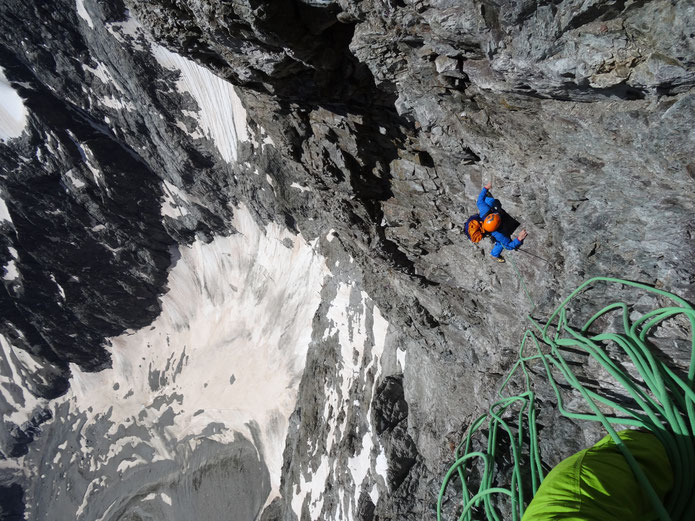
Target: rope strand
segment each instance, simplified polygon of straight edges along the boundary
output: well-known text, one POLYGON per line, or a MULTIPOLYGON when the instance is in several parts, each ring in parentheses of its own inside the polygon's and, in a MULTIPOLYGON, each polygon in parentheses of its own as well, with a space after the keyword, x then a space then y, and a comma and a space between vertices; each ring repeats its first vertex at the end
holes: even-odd
MULTIPOLYGON (((526 506, 544 478, 537 435, 535 395, 530 374, 530 364, 540 364, 555 395, 559 412, 567 418, 600 422, 626 459, 661 521, 689 521, 695 518, 695 476, 691 469, 695 466, 695 392, 693 388, 695 377, 695 310, 684 300, 668 292, 630 281, 599 276, 583 283, 557 307, 545 324, 540 324, 529 315, 528 319, 533 327, 524 333, 517 360, 506 377, 498 394, 500 399, 491 405, 489 413, 475 419, 455 453, 455 462, 446 474, 439 493, 437 505, 437 520, 442 521, 442 501, 451 480, 456 473, 461 486, 463 509, 458 521, 472 521, 472 509, 482 504, 487 520, 500 521, 497 505, 507 497, 511 501, 512 521, 520 521, 526 506), (610 304, 593 315, 577 330, 569 325, 567 305, 582 292, 599 283, 615 284, 636 288, 667 299, 674 304, 651 311, 631 322, 629 306, 622 302, 610 304), (626 425, 648 429, 655 434, 666 450, 674 473, 674 487, 664 505, 630 452, 614 429, 613 425, 626 425), (689 321, 691 340, 690 366, 685 381, 653 354, 647 339, 648 333, 664 321, 682 315, 689 321), (560 350, 567 348, 584 353, 595 360, 634 401, 630 407, 585 387, 574 373, 560 350), (508 489, 494 484, 500 477, 496 466, 498 439, 500 432, 506 432, 513 462, 508 489), (615 312, 621 312, 623 332, 590 334, 589 330, 599 318, 615 312), (569 386, 583 396, 590 412, 574 412, 565 408, 560 385, 569 386), (642 382, 638 383, 622 366, 612 360, 604 345, 607 341, 618 347, 633 364, 642 382), (466 482, 471 462, 483 467, 479 489, 473 494, 466 482), (474 436, 485 427, 488 431, 487 452, 471 452, 474 436), (525 391, 517 395, 505 396, 505 391, 521 372, 525 391), (528 463, 523 467, 524 438, 528 439, 528 463), (516 408, 516 433, 508 420, 516 408), (612 414, 603 414, 606 406, 613 410, 612 414), (530 495, 523 489, 530 482, 530 495)), ((530 301, 535 306, 518 269, 512 263, 530 301)))

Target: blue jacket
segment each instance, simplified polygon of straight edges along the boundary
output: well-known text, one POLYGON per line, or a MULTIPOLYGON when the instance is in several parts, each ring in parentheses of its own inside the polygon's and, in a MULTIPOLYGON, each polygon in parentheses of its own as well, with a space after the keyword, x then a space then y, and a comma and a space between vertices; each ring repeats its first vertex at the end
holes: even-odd
MULTIPOLYGON (((496 258, 502 253, 503 249, 514 250, 521 246, 524 243, 518 239, 512 239, 498 231, 496 231, 489 233, 496 241, 491 253, 492 256, 496 258)), ((499 201, 491 197, 487 197, 488 191, 486 188, 482 188, 476 203, 479 211, 479 216, 482 219, 499 205, 499 201)))
POLYGON ((481 219, 484 219, 487 214, 497 207, 501 207, 499 201, 493 198, 487 196, 488 190, 483 187, 478 197, 476 204, 479 211, 479 215, 481 219))
POLYGON ((511 250, 515 250, 523 244, 523 241, 516 239, 511 239, 505 235, 498 231, 493 231, 490 235, 494 238, 496 242, 491 252, 492 256, 498 258, 504 249, 511 250))

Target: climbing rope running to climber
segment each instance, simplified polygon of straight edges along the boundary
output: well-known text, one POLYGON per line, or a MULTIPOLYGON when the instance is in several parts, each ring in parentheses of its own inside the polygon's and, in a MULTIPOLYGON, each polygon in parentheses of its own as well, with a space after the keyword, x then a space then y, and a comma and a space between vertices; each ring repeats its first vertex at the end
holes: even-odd
POLYGON ((509 258, 510 262, 523 289, 532 306, 532 307, 528 314, 530 316, 534 311, 536 306, 535 302, 531 296, 527 287, 525 281, 516 264, 511 256, 509 258))
MULTIPOLYGON (((474 508, 482 507, 488 520, 500 521, 498 506, 506 497, 511 506, 511 519, 518 521, 524 514, 526 505, 535 494, 544 478, 536 422, 536 397, 531 378, 531 365, 542 370, 555 395, 560 413, 567 418, 600 422, 624 457, 659 519, 663 521, 695 520, 695 476, 692 471, 695 465, 695 393, 692 388, 695 377, 695 309, 684 300, 668 292, 630 281, 606 277, 597 277, 584 282, 559 305, 543 326, 529 315, 532 326, 523 336, 518 358, 499 390, 500 399, 491 406, 489 412, 475 420, 455 452, 455 462, 444 477, 437 503, 437 520, 442 521, 442 509, 447 486, 456 475, 461 485, 462 511, 457 518, 462 521, 472 521, 474 508), (632 321, 630 307, 624 302, 613 303, 599 310, 579 328, 570 326, 568 306, 582 293, 603 283, 632 287, 669 301, 671 305, 652 310, 632 321), (663 502, 617 431, 614 425, 625 425, 647 430, 654 434, 665 450, 673 472, 673 489, 663 502), (648 339, 650 332, 665 321, 684 315, 690 327, 690 364, 685 378, 678 376, 675 371, 654 355, 648 339), (600 365, 632 400, 631 404, 609 398, 585 386, 572 370, 563 350, 583 353, 600 365), (503 436, 512 456, 511 477, 506 480, 507 486, 495 486, 502 482, 497 464, 499 441, 503 436), (590 411, 574 412, 566 408, 561 389, 569 387, 581 394, 590 411), (599 320, 620 312, 622 332, 592 333, 599 320), (518 374, 523 376, 523 392, 505 397, 505 392, 518 374), (487 428, 487 450, 473 451, 474 438, 487 428), (480 484, 476 492, 469 490, 467 482, 474 467, 480 471, 480 484), (608 346, 618 347, 624 360, 618 361, 609 356, 608 346), (626 369, 626 359, 633 365, 637 378, 626 369), (516 410, 516 426, 509 418, 516 410)), ((535 305, 524 284, 529 300, 535 305)))

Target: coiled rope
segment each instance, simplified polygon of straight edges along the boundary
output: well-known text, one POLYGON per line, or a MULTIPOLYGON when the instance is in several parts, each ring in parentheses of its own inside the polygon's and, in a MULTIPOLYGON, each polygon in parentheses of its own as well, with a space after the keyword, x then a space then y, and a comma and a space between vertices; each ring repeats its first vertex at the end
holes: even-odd
POLYGON ((524 333, 518 358, 498 392, 500 399, 491 406, 489 412, 473 422, 455 452, 455 462, 446 474, 440 490, 437 505, 437 520, 442 521, 442 503, 448 485, 456 474, 461 484, 463 508, 458 521, 471 521, 474 507, 482 505, 488 520, 501 521, 495 504, 506 497, 511 501, 512 520, 518 521, 523 515, 526 504, 537 491, 544 476, 538 444, 535 398, 528 365, 540 362, 556 397, 560 413, 568 418, 600 422, 622 452, 662 521, 682 521, 695 519, 695 433, 695 393, 692 388, 695 377, 695 309, 684 300, 668 292, 630 281, 607 277, 598 277, 585 281, 558 306, 544 325, 528 317, 533 327, 524 333), (622 302, 613 303, 597 312, 578 329, 569 326, 567 306, 579 293, 598 283, 607 283, 633 287, 667 299, 671 305, 647 312, 635 320, 631 320, 629 306, 622 302), (674 487, 663 505, 634 458, 615 431, 613 425, 628 425, 647 429, 657 436, 667 452, 674 474, 674 487), (691 355, 687 376, 684 380, 652 353, 647 338, 650 332, 665 320, 684 315, 690 323, 691 355), (584 386, 572 371, 561 349, 582 352, 595 360, 634 401, 630 406, 612 400, 584 386), (498 479, 496 463, 498 437, 502 431, 507 434, 513 462, 509 488, 493 485, 498 479), (566 409, 559 385, 570 386, 583 396, 592 412, 574 412, 566 409), (615 312, 621 312, 623 332, 591 334, 589 329, 602 317, 615 312), (608 355, 605 343, 617 346, 632 363, 642 382, 638 382, 617 362, 608 355), (470 491, 466 482, 468 466, 476 463, 483 468, 478 491, 470 491), (471 451, 474 435, 486 425, 488 432, 487 452, 471 451), (505 396, 505 391, 517 373, 522 373, 526 390, 518 395, 505 396), (516 428, 508 419, 516 409, 516 428), (599 406, 611 408, 612 414, 604 414, 599 406), (524 450, 526 437, 528 441, 528 456, 524 450), (530 491, 524 490, 530 480, 530 491), (561 374, 561 383, 554 377, 561 374), (525 354, 531 345, 531 354, 525 354))

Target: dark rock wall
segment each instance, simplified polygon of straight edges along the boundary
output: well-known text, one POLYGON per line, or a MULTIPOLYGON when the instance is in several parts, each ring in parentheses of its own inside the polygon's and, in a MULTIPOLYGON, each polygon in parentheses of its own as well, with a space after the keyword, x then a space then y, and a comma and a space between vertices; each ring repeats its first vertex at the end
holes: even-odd
MULTIPOLYGON (((4 222, 0 261, 7 263, 10 245, 18 251, 21 279, 5 286, 2 331, 20 347, 44 358, 50 385, 35 383, 36 393, 49 398, 65 390, 69 361, 95 371, 109 363, 102 339, 148 323, 157 315, 173 244, 231 231, 229 203, 244 201, 260 219, 281 221, 311 239, 332 229, 337 241, 321 245, 355 259, 361 285, 393 326, 389 349, 408 352, 404 375, 396 367, 378 385, 373 408, 389 458, 389 485, 375 506, 364 496, 359 510, 361 519, 419 519, 430 515, 451 442, 492 397, 500 376, 512 361, 528 310, 542 315, 583 279, 596 275, 618 276, 662 286, 694 302, 695 176, 693 10, 687 1, 502 2, 460 1, 185 1, 125 2, 155 40, 236 84, 257 139, 266 131, 274 145, 257 149, 241 143, 239 163, 230 168, 206 140, 192 138, 175 126, 176 113, 195 102, 169 87, 174 79, 131 36, 115 47, 101 24, 88 31, 71 2, 29 6, 8 0, 0 8, 0 63, 31 111, 27 135, 0 149, 3 172, 1 185, 15 228, 4 222), (511 218, 530 233, 522 252, 506 255, 514 266, 490 262, 490 243, 470 244, 461 231, 481 186, 488 180, 511 218), (160 220, 161 180, 197 196, 185 218, 160 220), (110 109, 95 98, 115 94, 136 104, 136 110, 110 109), (106 63, 119 75, 106 83, 82 67, 106 63), (275 192, 261 191, 262 177, 248 175, 256 166, 273 178, 275 192), (101 166, 103 178, 91 175, 89 161, 101 166), (62 305, 57 282, 72 304, 62 305), (516 273, 517 267, 529 290, 527 297, 516 273), (293 182, 311 190, 292 189, 293 182)), ((306 419, 289 435, 284 502, 275 502, 266 515, 290 520, 289 495, 299 475, 303 442, 322 431, 306 419)), ((83 1, 95 21, 125 21, 122 3, 83 1)), ((314 398, 316 369, 310 357, 298 406, 314 398)), ((582 445, 581 427, 567 424, 562 436, 582 445)))

